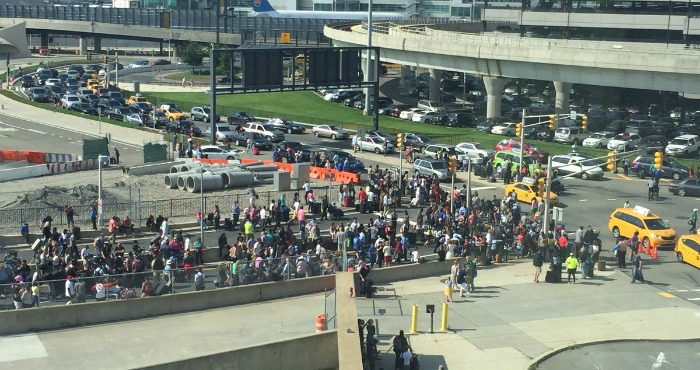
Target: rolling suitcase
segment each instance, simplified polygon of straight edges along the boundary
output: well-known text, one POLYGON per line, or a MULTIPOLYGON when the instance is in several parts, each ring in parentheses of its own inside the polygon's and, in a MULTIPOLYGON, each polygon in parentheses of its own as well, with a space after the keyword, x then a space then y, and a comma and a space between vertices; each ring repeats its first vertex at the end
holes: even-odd
POLYGON ((80 227, 74 227, 73 230, 73 235, 76 241, 80 240, 81 238, 81 231, 80 227))
POLYGON ((546 273, 545 278, 545 282, 550 283, 555 283, 555 275, 554 271, 550 270, 549 269, 546 273))

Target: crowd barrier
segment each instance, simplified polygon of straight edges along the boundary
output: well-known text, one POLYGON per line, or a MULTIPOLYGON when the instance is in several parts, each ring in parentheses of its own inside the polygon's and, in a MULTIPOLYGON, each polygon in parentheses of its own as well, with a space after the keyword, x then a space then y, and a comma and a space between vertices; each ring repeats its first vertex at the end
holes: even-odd
POLYGON ((24 150, 0 150, 0 160, 11 161, 28 161, 29 163, 38 164, 46 163, 45 157, 45 153, 43 152, 24 150))
MULTIPOLYGON (((333 169, 328 169, 314 166, 310 166, 310 178, 322 180, 327 180, 326 174, 333 174, 332 181, 345 184, 351 181, 355 183, 359 183, 359 174, 345 171, 340 171, 333 169)), ((253 159, 242 159, 240 163, 246 164, 256 162, 261 162, 266 165, 276 165, 280 171, 287 171, 294 176, 293 169, 294 165, 292 163, 276 162, 269 160, 265 160, 261 161, 253 159)))
POLYGON ((46 165, 47 164, 37 164, 39 165, 26 166, 22 167, 5 169, 0 171, 0 182, 4 182, 9 181, 23 179, 49 175, 50 173, 46 165))
POLYGON ((71 162, 83 160, 82 156, 78 155, 71 154, 49 153, 45 153, 45 157, 44 159, 46 163, 58 163, 71 162))
MULTIPOLYGON (((143 367, 143 369, 154 370, 170 370, 199 368, 210 369, 229 369, 268 370, 276 363, 278 368, 291 369, 320 370, 335 369, 339 368, 338 335, 336 331, 327 331, 322 333, 308 335, 277 341, 265 343, 259 345, 195 357, 188 359, 162 363, 155 365, 143 367), (309 353, 310 349, 314 352, 312 356, 304 356, 299 354, 309 353)), ((356 333, 352 337, 358 342, 356 333)))
POLYGON ((98 168, 98 159, 89 159, 87 160, 82 160, 70 162, 60 163, 47 163, 46 166, 48 170, 49 174, 57 174, 75 172, 85 170, 98 168))

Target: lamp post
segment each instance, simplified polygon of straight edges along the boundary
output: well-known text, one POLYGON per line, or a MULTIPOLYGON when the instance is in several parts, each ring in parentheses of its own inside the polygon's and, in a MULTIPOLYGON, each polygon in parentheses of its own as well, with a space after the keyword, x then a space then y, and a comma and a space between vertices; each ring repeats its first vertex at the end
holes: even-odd
MULTIPOLYGON (((369 0, 368 11, 367 34, 367 50, 366 54, 367 58, 366 63, 366 73, 365 80, 369 83, 373 76, 372 63, 371 55, 372 39, 373 15, 372 8, 373 4, 373 0, 369 0)), ((371 101, 370 94, 371 89, 367 87, 365 97, 365 107, 363 111, 363 115, 368 115, 371 113, 370 106, 371 101)), ((378 106, 378 101, 374 104, 378 106)))
POLYGON ((202 162, 200 162, 200 210, 201 208, 200 215, 200 237, 203 242, 204 239, 203 234, 204 230, 204 226, 205 218, 204 207, 203 184, 203 179, 204 167, 202 162))

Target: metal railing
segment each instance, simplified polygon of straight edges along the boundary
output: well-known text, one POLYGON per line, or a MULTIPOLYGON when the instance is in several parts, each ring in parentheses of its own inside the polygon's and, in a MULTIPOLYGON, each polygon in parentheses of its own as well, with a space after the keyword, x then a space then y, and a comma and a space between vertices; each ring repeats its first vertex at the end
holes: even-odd
MULTIPOLYGON (((96 301, 96 284, 101 281, 106 291, 106 300, 136 299, 162 295, 230 287, 288 280, 333 274, 341 267, 338 257, 328 253, 326 263, 317 255, 305 254, 305 255, 257 260, 238 261, 237 274, 232 273, 232 262, 222 262, 202 265, 205 281, 203 286, 197 286, 194 279, 199 266, 191 266, 174 269, 156 270, 98 276, 78 276, 72 282, 83 281, 86 285, 85 303, 96 301), (306 272, 298 272, 297 267, 298 258, 307 261, 306 272), (153 290, 150 295, 142 297, 144 282, 148 282, 152 286, 146 290, 153 290), (291 267, 285 272, 286 258, 290 259, 291 267)), ((66 304, 69 300, 73 303, 81 303, 77 297, 65 297, 66 278, 41 280, 36 283, 39 287, 38 306, 42 307, 66 304)), ((14 289, 19 288, 22 283, 11 283, 3 282, 0 286, 0 294, 5 295, 0 300, 0 310, 14 309, 13 296, 14 289)), ((25 282, 27 289, 31 291, 32 282, 25 282)))

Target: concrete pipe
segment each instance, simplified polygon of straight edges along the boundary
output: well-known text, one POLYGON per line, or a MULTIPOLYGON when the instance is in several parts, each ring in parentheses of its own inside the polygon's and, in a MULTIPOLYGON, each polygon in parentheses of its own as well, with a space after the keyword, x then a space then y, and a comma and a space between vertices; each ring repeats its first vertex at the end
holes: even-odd
POLYGON ((191 175, 187 176, 186 181, 186 187, 189 192, 194 193, 199 192, 201 187, 204 191, 215 190, 219 190, 223 188, 223 181, 221 176, 212 174, 204 174, 200 180, 200 175, 191 175))
POLYGON ((275 165, 257 165, 259 166, 254 166, 246 167, 246 169, 252 172, 275 172, 279 171, 278 167, 275 165))
POLYGON ((274 176, 276 172, 256 172, 254 173, 256 180, 258 180, 274 178, 274 176))
POLYGON ((252 166, 256 166, 263 165, 263 162, 261 161, 258 161, 250 163, 240 165, 240 168, 247 168, 252 166))
POLYGON ((182 166, 171 166, 170 171, 169 171, 171 174, 180 172, 180 167, 182 166))
POLYGON ((246 172, 239 170, 232 170, 228 172, 224 172, 220 174, 223 182, 223 186, 226 188, 245 187, 249 185, 254 183, 255 179, 254 174, 250 172, 246 172))
POLYGON ((165 185, 166 189, 174 189, 178 188, 177 183, 177 179, 182 176, 180 173, 172 173, 165 175, 165 185))
POLYGON ((197 162, 198 163, 189 163, 177 166, 179 167, 179 171, 177 172, 184 172, 202 167, 206 169, 210 167, 210 164, 206 163, 201 164, 197 162))
MULTIPOLYGON (((179 190, 187 190, 186 184, 187 176, 194 175, 192 174, 186 174, 177 178, 177 186, 179 190)), ((198 173, 197 176, 199 176, 198 173)))

